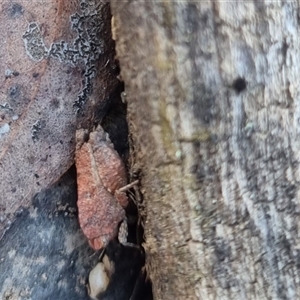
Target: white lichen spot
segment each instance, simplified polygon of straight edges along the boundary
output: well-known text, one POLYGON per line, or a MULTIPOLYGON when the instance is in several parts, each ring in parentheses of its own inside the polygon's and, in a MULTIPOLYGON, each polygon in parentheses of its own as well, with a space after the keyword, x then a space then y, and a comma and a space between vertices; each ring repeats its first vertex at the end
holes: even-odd
POLYGON ((77 111, 82 108, 92 91, 92 80, 96 74, 96 64, 100 57, 104 52, 105 46, 103 38, 104 23, 101 14, 101 9, 104 4, 96 0, 90 1, 80 1, 81 13, 76 13, 70 16, 71 29, 76 32, 75 40, 69 43, 63 40, 53 44, 48 48, 45 46, 41 32, 38 24, 34 22, 30 23, 28 28, 23 36, 26 52, 33 60, 40 61, 45 58, 55 58, 64 63, 85 66, 84 79, 84 84, 83 88, 74 104, 77 111))
POLYGON ((22 289, 19 294, 20 295, 22 299, 28 299, 31 294, 31 290, 27 287, 27 288, 22 289))
POLYGON ((83 238, 82 240, 82 236, 79 232, 75 234, 66 234, 65 236, 65 240, 64 245, 66 254, 69 255, 78 247, 82 245, 85 242, 83 238))
POLYGON ((44 265, 46 263, 46 259, 48 259, 44 256, 40 256, 35 258, 35 263, 39 264, 40 265, 44 265))
POLYGON ((10 127, 8 123, 6 123, 0 127, 0 137, 1 139, 2 135, 4 135, 8 133, 9 133, 10 129, 10 127))
POLYGON ((46 273, 43 273, 41 276, 42 281, 45 281, 43 282, 47 281, 48 278, 46 273))
POLYGON ((60 261, 56 264, 56 267, 59 272, 60 271, 64 268, 65 264, 65 262, 66 261, 62 260, 60 261))
POLYGON ((9 251, 8 254, 9 259, 10 259, 14 258, 16 254, 16 250, 13 249, 9 251))
POLYGON ((5 76, 6 78, 10 78, 13 74, 13 70, 9 69, 6 69, 5 72, 5 76))
POLYGON ((45 58, 48 54, 48 50, 45 45, 43 39, 40 29, 39 25, 34 22, 29 24, 27 31, 24 33, 23 38, 27 55, 33 60, 36 61, 40 61, 45 58))
POLYGON ((36 219, 38 215, 37 212, 38 208, 37 207, 33 208, 35 207, 31 207, 29 210, 29 214, 30 218, 35 219, 36 219))

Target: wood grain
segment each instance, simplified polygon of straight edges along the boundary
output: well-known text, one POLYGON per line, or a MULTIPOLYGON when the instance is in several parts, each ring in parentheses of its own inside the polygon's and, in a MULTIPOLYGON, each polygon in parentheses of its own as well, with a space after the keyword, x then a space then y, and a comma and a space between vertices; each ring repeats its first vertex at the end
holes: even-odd
POLYGON ((154 285, 155 299, 298 299, 300 295, 299 243, 300 180, 299 105, 300 44, 299 35, 299 3, 287 1, 276 2, 260 1, 204 1, 200 2, 182 1, 146 1, 142 2, 126 1, 112 1, 117 52, 125 82, 129 114, 136 155, 136 168, 141 170, 143 177, 142 184, 146 209, 145 235, 149 273, 154 285))

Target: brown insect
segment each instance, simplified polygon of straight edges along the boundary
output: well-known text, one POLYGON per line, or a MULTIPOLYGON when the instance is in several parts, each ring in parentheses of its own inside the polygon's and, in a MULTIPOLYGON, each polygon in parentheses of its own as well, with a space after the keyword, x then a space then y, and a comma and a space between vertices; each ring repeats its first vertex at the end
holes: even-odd
POLYGON ((75 156, 77 172, 78 200, 77 204, 78 206, 79 222, 82 230, 88 239, 91 247, 96 250, 105 247, 109 241, 113 239, 117 236, 120 223, 125 219, 125 213, 124 209, 128 204, 128 199, 124 191, 124 187, 127 183, 126 170, 124 164, 118 154, 114 149, 113 145, 100 125, 97 129, 89 134, 83 129, 77 130, 76 135, 77 144, 75 156))

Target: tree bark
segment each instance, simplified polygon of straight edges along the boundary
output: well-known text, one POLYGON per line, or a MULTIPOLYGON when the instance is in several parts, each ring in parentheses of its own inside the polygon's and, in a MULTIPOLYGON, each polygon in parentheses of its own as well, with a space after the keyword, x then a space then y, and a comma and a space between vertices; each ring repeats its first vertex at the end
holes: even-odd
MULTIPOLYGON (((117 78, 119 67, 115 60, 114 42, 111 37, 111 17, 109 3, 101 0, 57 1, 0 0, 0 138, 0 299, 27 299, 84 300, 88 299, 86 285, 89 272, 99 262, 99 255, 91 249, 78 224, 76 171, 74 166, 59 180, 62 174, 66 172, 74 162, 75 142, 75 132, 77 128, 92 129, 100 121, 115 145, 116 150, 126 156, 127 126, 120 95, 123 86, 117 78)), ((123 253, 119 250, 118 259, 123 260, 123 253)), ((133 270, 127 267, 126 272, 133 270)), ((130 274, 129 279, 135 276, 130 274)))
POLYGON ((17 2, 0 0, 0 27, 2 42, 0 48, 0 189, 0 239, 16 217, 16 211, 22 208, 28 208, 34 195, 55 182, 67 171, 74 162, 75 132, 77 128, 92 129, 94 125, 103 119, 112 104, 111 97, 120 84, 117 78, 118 67, 114 59, 114 43, 111 37, 111 16, 108 2, 96 0, 90 1, 34 1, 21 0, 17 2))
POLYGON ((135 147, 135 163, 133 170, 140 169, 142 174, 142 188, 145 205, 145 231, 148 271, 153 283, 155 299, 299 299, 300 259, 299 214, 300 149, 299 136, 300 128, 299 83, 299 2, 235 1, 178 2, 162 1, 121 1, 112 0, 111 4, 114 17, 114 30, 122 77, 125 82, 132 139, 135 147))

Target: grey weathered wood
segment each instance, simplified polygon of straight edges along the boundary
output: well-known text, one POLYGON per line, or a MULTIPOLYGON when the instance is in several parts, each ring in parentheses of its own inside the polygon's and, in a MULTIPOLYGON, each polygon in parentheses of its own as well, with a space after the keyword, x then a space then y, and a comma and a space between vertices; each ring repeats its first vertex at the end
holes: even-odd
POLYGON ((299 220, 300 140, 299 29, 299 3, 295 1, 194 1, 120 1, 112 0, 111 4, 114 17, 114 32, 117 43, 117 51, 126 88, 131 130, 136 152, 136 167, 142 169, 142 186, 146 208, 145 234, 149 273, 154 285, 155 299, 300 299, 300 253, 299 220), (246 89, 239 92, 234 84, 239 77, 246 80, 246 89))

